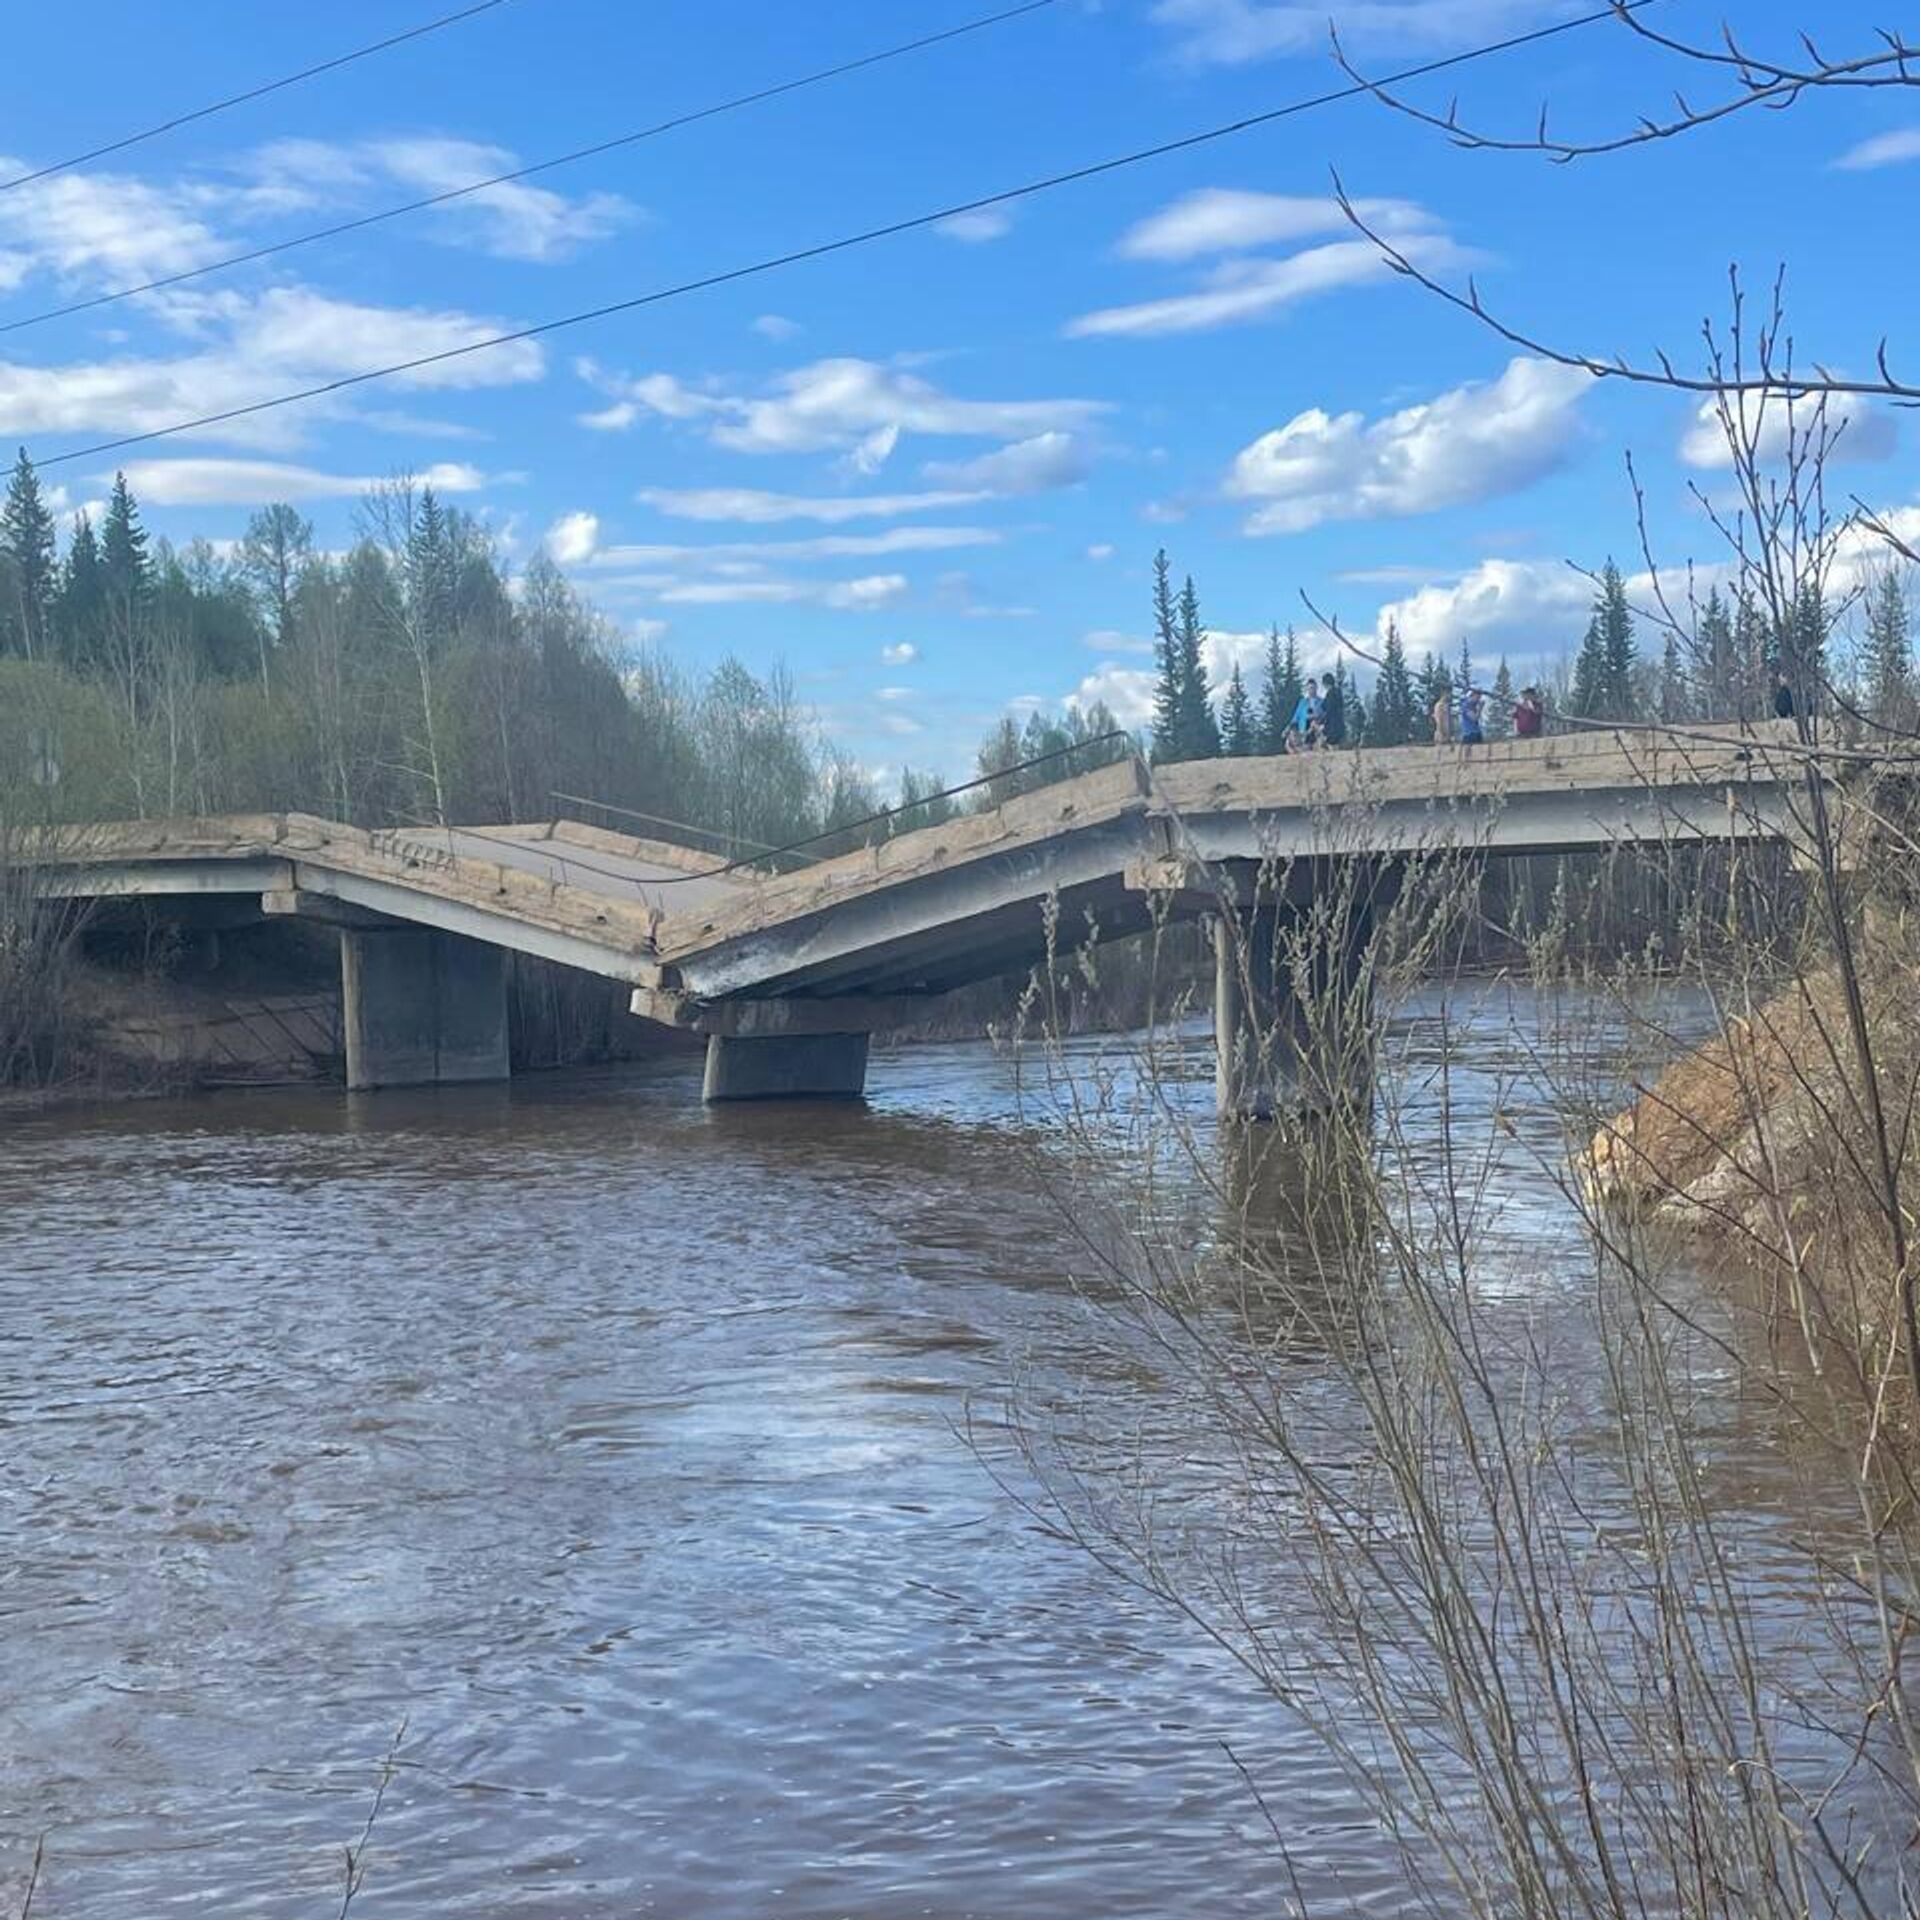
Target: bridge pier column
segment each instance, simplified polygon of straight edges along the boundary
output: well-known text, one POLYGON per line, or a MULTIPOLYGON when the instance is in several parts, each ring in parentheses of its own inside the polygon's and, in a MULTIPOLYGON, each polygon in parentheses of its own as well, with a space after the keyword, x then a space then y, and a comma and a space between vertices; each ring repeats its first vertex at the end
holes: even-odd
POLYGON ((1213 920, 1217 1112, 1226 1120, 1268 1121, 1290 1112, 1325 1112, 1344 1102, 1368 1098, 1372 1080, 1371 1005, 1367 960, 1374 924, 1367 902, 1347 897, 1334 909, 1307 903, 1267 903, 1213 920))
POLYGON ((510 1076, 505 953, 499 948, 451 934, 415 927, 345 928, 341 931, 342 1001, 347 1086, 351 1090, 500 1080, 510 1076))
POLYGON ((757 1036, 713 1032, 708 1039, 703 1095, 705 1102, 805 1098, 862 1098, 871 1034, 862 1031, 803 1033, 757 1036))

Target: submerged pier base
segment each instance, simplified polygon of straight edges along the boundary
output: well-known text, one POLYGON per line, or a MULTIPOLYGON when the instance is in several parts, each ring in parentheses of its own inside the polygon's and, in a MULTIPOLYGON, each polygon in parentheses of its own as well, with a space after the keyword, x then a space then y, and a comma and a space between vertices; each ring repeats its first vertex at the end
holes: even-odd
POLYGON ((803 1033, 763 1036, 715 1033, 708 1037, 703 1099, 708 1102, 810 1098, 862 1098, 871 1036, 869 1032, 803 1033))
POLYGON ((348 1089, 353 1090, 502 1080, 510 1076, 505 952, 499 948, 437 930, 397 926, 341 929, 342 1007, 348 1089))

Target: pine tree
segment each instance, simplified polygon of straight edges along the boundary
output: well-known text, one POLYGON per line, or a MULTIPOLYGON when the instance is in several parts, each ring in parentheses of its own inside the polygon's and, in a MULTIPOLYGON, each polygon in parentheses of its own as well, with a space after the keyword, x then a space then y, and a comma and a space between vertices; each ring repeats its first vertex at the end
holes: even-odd
POLYGON ((1223 702, 1220 729, 1222 751, 1226 756, 1243 757, 1254 754, 1258 748, 1252 705, 1246 690, 1240 666, 1237 660, 1232 669, 1223 702))
POLYGON ((1742 592, 1736 606, 1733 631, 1734 669, 1739 690, 1737 712, 1744 717, 1769 713, 1765 690, 1772 663, 1767 635, 1767 623, 1757 603, 1749 593, 1742 592))
POLYGON ((99 664, 104 651, 105 591, 98 539, 90 518, 83 515, 77 522, 63 567, 55 610, 55 630, 58 653, 75 671, 85 671, 99 664))
POLYGON ((32 659, 48 653, 58 573, 56 530, 25 449, 21 448, 9 483, 4 508, 0 510, 0 559, 5 559, 6 603, 0 606, 0 651, 17 651, 32 659))
POLYGON ((1181 698, 1181 758, 1194 759, 1218 757, 1221 751, 1220 731, 1212 705, 1211 690, 1204 658, 1204 629, 1201 624, 1197 591, 1190 575, 1185 580, 1179 604, 1179 653, 1182 675, 1181 698))
POLYGON ((124 473, 116 473, 100 535, 100 568, 108 622, 113 633, 124 645, 141 625, 153 592, 153 569, 148 550, 148 537, 124 473))
POLYGON ((1513 730, 1512 718, 1515 696, 1513 681, 1507 660, 1503 654, 1499 660, 1491 691, 1493 696, 1486 709, 1483 719, 1483 729, 1489 741, 1511 737, 1513 730))
POLYGON ((1910 611, 1906 592, 1899 575, 1890 568, 1875 579, 1867 594, 1867 628, 1863 665, 1866 678, 1866 695, 1872 715, 1884 726, 1907 729, 1912 726, 1915 703, 1910 611))
POLYGON ((1691 691, 1683 663, 1678 635, 1669 629, 1664 642, 1658 691, 1658 708, 1660 720, 1670 725, 1683 723, 1692 717, 1691 691))
POLYGON ((1629 719, 1634 711, 1634 673, 1638 657, 1632 619, 1625 595, 1624 582, 1616 565, 1609 559, 1602 572, 1601 591, 1594 610, 1600 627, 1605 673, 1603 693, 1604 718, 1629 719))
POLYGON ((1431 714, 1443 700, 1451 706, 1454 693, 1450 668, 1444 659, 1429 652, 1424 658, 1416 689, 1417 708, 1416 731, 1412 738, 1431 738, 1431 714))
POLYGON ((1475 684, 1475 679, 1469 639, 1463 635, 1460 648, 1457 673, 1453 685, 1460 695, 1464 696, 1475 684))
POLYGON ((407 539, 408 591, 416 644, 430 657, 444 651, 454 635, 456 560, 447 517, 430 486, 420 494, 407 539))
POLYGON ((1383 647, 1381 668, 1374 695, 1368 739, 1370 745, 1401 746, 1422 737, 1422 714, 1397 625, 1389 621, 1383 647))
POLYGON ((1736 654, 1734 629, 1725 603, 1716 586, 1709 591, 1693 641, 1696 706, 1703 719, 1722 720, 1734 717, 1740 710, 1742 689, 1736 654))
POLYGON ((1802 583, 1789 617, 1789 633, 1781 649, 1780 664, 1794 690, 1803 712, 1817 712, 1827 680, 1827 639, 1830 621, 1820 583, 1812 578, 1802 583))
POLYGON ((1286 737, 1302 692, 1302 678, 1296 638, 1290 625, 1283 639, 1277 626, 1270 631, 1260 703, 1260 751, 1277 755, 1285 750, 1286 737))
POLYGON ((1156 764, 1183 758, 1179 750, 1182 712, 1182 658, 1174 602, 1170 584, 1170 564, 1164 548, 1155 555, 1153 596, 1156 661, 1158 667, 1151 741, 1151 758, 1156 764))

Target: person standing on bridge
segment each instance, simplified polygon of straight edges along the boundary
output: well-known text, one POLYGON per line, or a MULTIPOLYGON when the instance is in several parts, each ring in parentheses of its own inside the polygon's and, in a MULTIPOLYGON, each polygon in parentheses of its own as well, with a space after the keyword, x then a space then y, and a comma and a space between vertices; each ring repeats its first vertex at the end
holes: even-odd
POLYGON ((1435 697, 1431 710, 1432 736, 1434 745, 1443 745, 1451 742, 1453 727, 1453 701, 1450 691, 1444 687, 1435 697))
POLYGON ((1304 749, 1311 750, 1320 744, 1323 729, 1324 711, 1317 679, 1309 677, 1294 712, 1291 724, 1293 730, 1300 738, 1304 749))
POLYGON ((1463 747, 1484 744, 1483 718, 1484 714, 1484 697, 1480 690, 1469 686, 1463 693, 1460 700, 1460 739, 1463 747))
POLYGON ((1345 732, 1344 697, 1338 673, 1327 676, 1321 702, 1321 727, 1323 742, 1329 749, 1343 745, 1345 732))
POLYGON ((1541 695, 1537 687, 1529 685, 1521 693, 1513 711, 1514 733, 1517 738, 1530 739, 1539 737, 1543 734, 1544 707, 1541 695))
POLYGON ((1776 668, 1774 675, 1773 710, 1777 719, 1792 719, 1797 711, 1793 688, 1784 668, 1776 668))

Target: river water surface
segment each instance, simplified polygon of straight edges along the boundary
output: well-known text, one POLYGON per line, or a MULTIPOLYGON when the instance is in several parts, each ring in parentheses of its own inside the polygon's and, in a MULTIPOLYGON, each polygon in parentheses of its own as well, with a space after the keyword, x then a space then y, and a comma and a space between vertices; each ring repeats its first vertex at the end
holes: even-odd
MULTIPOLYGON (((36 1835, 46 1835, 37 1918, 329 1914, 404 1720, 353 1911, 370 1919, 600 1920, 600 1916, 1223 1916, 1278 1909, 1281 1879, 1266 1823, 1225 1748, 1256 1773, 1321 1913, 1398 1913, 1413 1904, 1336 1771, 1193 1627, 1126 1589, 1044 1528, 983 1466, 965 1423, 1012 1379, 1103 1394, 1132 1431, 1177 1451, 1179 1412, 1137 1368, 1102 1373, 1068 1224, 1034 1179, 1036 1149, 1007 1061, 969 1043, 877 1058, 870 1107, 699 1108, 696 1064, 527 1078, 508 1088, 352 1097, 307 1091, 240 1094, 28 1119, 0 1138, 0 1912, 14 1912, 36 1835)), ((1515 1179, 1496 1234, 1541 1302, 1578 1285, 1572 1224, 1552 1189, 1515 1179)), ((1480 1075, 1514 1064, 1531 1035, 1488 1018, 1473 1047, 1480 1075)), ((1524 1134, 1550 1142, 1560 1116, 1506 1095, 1524 1134)))

